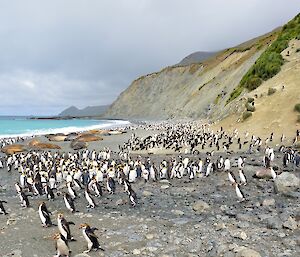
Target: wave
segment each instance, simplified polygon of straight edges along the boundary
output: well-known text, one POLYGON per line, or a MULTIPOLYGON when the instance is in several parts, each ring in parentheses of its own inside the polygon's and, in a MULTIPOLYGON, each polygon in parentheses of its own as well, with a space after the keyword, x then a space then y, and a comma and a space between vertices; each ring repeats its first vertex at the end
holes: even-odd
POLYGON ((60 128, 45 129, 35 130, 30 130, 23 133, 13 134, 2 134, 0 135, 0 139, 6 138, 25 137, 42 136, 40 135, 55 134, 59 133, 68 134, 74 132, 81 132, 96 129, 112 128, 111 129, 125 126, 131 124, 129 121, 117 120, 112 120, 108 122, 96 125, 92 125, 80 127, 72 126, 60 128))

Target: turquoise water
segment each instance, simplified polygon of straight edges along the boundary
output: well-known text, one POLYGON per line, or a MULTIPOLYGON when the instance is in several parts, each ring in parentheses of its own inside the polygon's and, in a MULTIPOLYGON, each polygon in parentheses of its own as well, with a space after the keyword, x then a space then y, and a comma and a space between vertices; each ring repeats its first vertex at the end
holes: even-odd
POLYGON ((114 120, 95 120, 81 119, 59 120, 32 120, 25 117, 16 117, 0 116, 0 138, 8 137, 23 136, 40 135, 54 133, 67 133, 87 130, 94 129, 107 128, 122 125, 128 124, 128 121, 114 120))

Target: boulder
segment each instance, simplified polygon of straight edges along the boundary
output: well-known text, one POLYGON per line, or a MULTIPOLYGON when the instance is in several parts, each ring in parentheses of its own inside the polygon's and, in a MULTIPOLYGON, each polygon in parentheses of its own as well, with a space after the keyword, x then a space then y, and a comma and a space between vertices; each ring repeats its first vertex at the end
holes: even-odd
POLYGON ((119 135, 127 132, 123 131, 113 130, 115 131, 109 131, 108 134, 111 135, 119 135))
POLYGON ((268 179, 272 178, 271 170, 269 169, 264 169, 266 168, 258 170, 257 170, 254 177, 259 178, 263 178, 268 179))
POLYGON ((300 179, 295 175, 291 173, 287 172, 283 172, 283 173, 277 176, 274 184, 275 190, 278 193, 286 193, 299 190, 300 184, 300 179))
POLYGON ((195 212, 200 213, 201 213, 209 209, 211 207, 204 201, 200 200, 196 202, 195 202, 192 207, 195 212))
POLYGON ((27 151, 26 147, 24 145, 18 144, 11 144, 13 145, 8 145, 2 148, 1 151, 6 154, 9 155, 10 155, 22 152, 27 151))
POLYGON ((260 253, 257 252, 257 251, 247 248, 244 249, 240 251, 236 254, 236 257, 261 257, 260 253))

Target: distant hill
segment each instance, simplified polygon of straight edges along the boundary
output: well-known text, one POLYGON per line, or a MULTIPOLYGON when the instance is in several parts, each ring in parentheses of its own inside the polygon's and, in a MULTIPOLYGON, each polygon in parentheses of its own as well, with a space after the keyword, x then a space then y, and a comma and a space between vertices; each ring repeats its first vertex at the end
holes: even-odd
POLYGON ((180 61, 177 65, 180 66, 191 65, 189 64, 199 63, 207 59, 212 56, 216 55, 218 53, 216 52, 209 52, 197 51, 187 56, 180 61))
POLYGON ((109 105, 105 105, 101 106, 90 106, 86 107, 83 109, 78 109, 77 107, 73 106, 70 107, 61 112, 58 116, 70 116, 74 117, 93 116, 99 116, 103 115, 106 110, 108 109, 109 105))

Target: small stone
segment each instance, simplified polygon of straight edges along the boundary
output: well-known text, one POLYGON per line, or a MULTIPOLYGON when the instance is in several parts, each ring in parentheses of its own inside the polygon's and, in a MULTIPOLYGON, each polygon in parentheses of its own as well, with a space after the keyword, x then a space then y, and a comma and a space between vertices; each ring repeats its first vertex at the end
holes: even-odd
POLYGON ((291 217, 289 217, 287 221, 283 223, 283 227, 288 229, 293 230, 297 229, 297 223, 295 219, 291 217))
POLYGON ((195 202, 192 207, 195 212, 200 213, 201 213, 209 209, 210 207, 207 203, 201 200, 200 200, 196 202, 195 202))
POLYGON ((262 206, 270 206, 275 205, 275 199, 271 198, 266 198, 268 199, 264 199, 262 203, 262 206))
POLYGON ((154 252, 158 250, 158 248, 156 247, 149 246, 151 247, 147 247, 147 250, 151 252, 154 252))
POLYGON ((73 257, 89 257, 91 256, 85 253, 80 253, 82 254, 78 254, 73 257))
POLYGON ((273 217, 266 219, 266 224, 267 228, 272 229, 281 229, 282 227, 282 221, 279 219, 281 218, 279 218, 275 216, 276 217, 273 217))
POLYGON ((236 254, 236 257, 261 257, 260 253, 257 252, 257 251, 247 248, 245 249, 244 249, 240 251, 236 254))
POLYGON ((148 191, 144 190, 146 191, 143 191, 142 195, 146 197, 152 196, 154 194, 152 192, 148 191))
POLYGON ((16 224, 17 220, 16 222, 16 219, 13 219, 11 218, 7 220, 6 224, 8 225, 12 225, 16 224))
POLYGON ((132 253, 135 255, 140 255, 141 253, 142 252, 138 249, 134 249, 132 253))
POLYGON ((230 235, 235 238, 240 238, 238 239, 246 240, 247 238, 247 234, 243 231, 236 230, 234 231, 230 231, 230 235))
POLYGON ((147 234, 146 237, 146 239, 151 240, 155 237, 154 236, 153 234, 147 234))
POLYGON ((168 189, 169 187, 169 185, 163 185, 162 184, 161 189, 168 189))
POLYGON ((125 204, 124 203, 123 199, 118 199, 116 202, 117 207, 118 206, 121 205, 125 204))
POLYGON ((184 215, 184 212, 180 210, 174 210, 173 212, 175 215, 182 216, 184 215))

